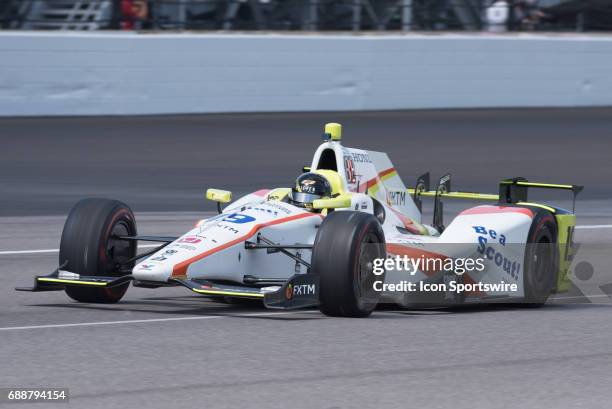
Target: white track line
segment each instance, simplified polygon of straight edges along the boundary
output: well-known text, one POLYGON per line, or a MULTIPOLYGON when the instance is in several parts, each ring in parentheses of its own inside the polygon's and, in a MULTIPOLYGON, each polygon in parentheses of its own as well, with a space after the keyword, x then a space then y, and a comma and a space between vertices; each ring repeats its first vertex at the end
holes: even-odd
POLYGON ((612 298, 612 297, 609 296, 605 294, 599 294, 597 295, 592 295, 586 296, 588 295, 578 296, 567 296, 555 297, 549 299, 552 301, 556 301, 570 299, 585 299, 596 298, 612 298))
MULTIPOLYGON (((0 255, 7 255, 28 254, 51 253, 55 253, 59 252, 59 249, 38 249, 36 250, 16 250, 4 251, 0 251, 0 255)), ((140 245, 137 247, 142 248, 154 248, 160 246, 160 244, 146 244, 144 245, 140 245)))
POLYGON ((0 251, 0 255, 5 255, 24 254, 28 254, 49 253, 54 253, 59 252, 59 249, 41 249, 37 250, 26 250, 6 251, 0 251))
MULTIPOLYGON (((0 255, 8 255, 29 254, 52 253, 59 252, 59 249, 41 249, 39 250, 18 250, 0 251, 0 255)), ((608 229, 612 228, 612 224, 608 225, 584 225, 576 226, 576 229, 608 229)), ((137 246, 140 248, 153 248, 159 246, 159 244, 145 244, 137 246)))
MULTIPOLYGON (((234 318, 268 316, 292 314, 297 313, 293 311, 287 312, 269 312, 242 314, 203 316, 178 317, 172 318, 158 318, 134 320, 110 321, 76 323, 58 324, 51 324, 30 326, 10 327, 0 327, 0 331, 28 330, 33 329, 65 328, 107 325, 136 324, 142 323, 159 322, 198 320, 230 318, 234 318)), ((309 312, 307 311, 301 311, 300 313, 309 312)))

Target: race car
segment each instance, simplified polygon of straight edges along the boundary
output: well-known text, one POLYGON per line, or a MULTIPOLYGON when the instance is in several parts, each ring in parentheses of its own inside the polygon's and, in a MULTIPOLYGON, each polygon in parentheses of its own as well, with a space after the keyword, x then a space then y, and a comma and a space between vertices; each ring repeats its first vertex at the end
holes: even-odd
POLYGON ((127 205, 119 201, 97 198, 84 199, 76 204, 66 220, 61 239, 58 268, 49 275, 36 276, 34 288, 16 288, 23 291, 63 291, 74 300, 86 303, 114 303, 121 299, 130 285, 148 288, 182 286, 200 295, 224 300, 247 299, 262 300, 266 307, 285 309, 313 307, 330 316, 367 317, 382 302, 391 302, 406 307, 422 303, 450 305, 467 303, 509 301, 541 306, 552 293, 568 290, 567 275, 573 252, 574 211, 528 201, 528 189, 538 188, 567 190, 573 193, 574 202, 582 186, 530 182, 522 178, 501 180, 498 195, 450 191, 450 175, 443 176, 435 189, 431 190, 428 172, 418 178, 413 188, 407 189, 386 153, 350 148, 342 146, 342 125, 335 123, 325 125, 324 141, 315 151, 311 164, 303 168, 293 187, 257 190, 232 202, 231 191, 207 189, 206 198, 217 203, 218 215, 198 221, 192 229, 179 237, 148 236, 138 235, 134 214, 127 205), (488 203, 464 209, 445 227, 442 201, 447 199, 464 199, 488 203), (428 224, 422 221, 423 198, 433 198, 433 221, 428 224), (466 272, 459 269, 458 259, 480 261, 480 269, 466 272), (150 251, 138 254, 138 242, 160 242, 159 246, 150 251), (444 261, 450 268, 420 264, 419 259, 444 261), (402 270, 400 263, 389 265, 388 260, 410 263, 411 268, 402 270), (459 283, 465 290, 455 291, 459 283))

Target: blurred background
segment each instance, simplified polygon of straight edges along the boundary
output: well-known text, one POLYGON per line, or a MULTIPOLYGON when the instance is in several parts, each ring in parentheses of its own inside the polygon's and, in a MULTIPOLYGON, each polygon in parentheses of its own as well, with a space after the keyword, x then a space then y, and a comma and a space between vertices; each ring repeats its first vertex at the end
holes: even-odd
POLYGON ((204 30, 351 31, 371 30, 382 31, 397 30, 442 31, 446 30, 533 31, 612 31, 612 3, 608 0, 88 0, 0 0, 0 25, 4 29, 47 30, 106 30, 113 29, 134 30, 204 30))

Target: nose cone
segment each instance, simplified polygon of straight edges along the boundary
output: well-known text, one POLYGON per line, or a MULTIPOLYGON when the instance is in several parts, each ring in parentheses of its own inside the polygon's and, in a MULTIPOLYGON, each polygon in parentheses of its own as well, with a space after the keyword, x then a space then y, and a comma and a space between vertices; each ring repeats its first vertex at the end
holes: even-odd
POLYGON ((136 280, 149 281, 166 282, 171 277, 172 271, 172 265, 167 263, 159 262, 150 259, 146 259, 133 268, 132 273, 136 280))

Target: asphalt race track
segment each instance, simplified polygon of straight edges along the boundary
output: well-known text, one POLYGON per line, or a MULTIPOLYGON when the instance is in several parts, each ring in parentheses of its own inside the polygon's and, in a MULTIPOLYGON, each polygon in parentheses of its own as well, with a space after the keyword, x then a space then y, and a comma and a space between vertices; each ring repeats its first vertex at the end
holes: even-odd
POLYGON ((344 124, 344 143, 348 146, 388 152, 398 171, 408 186, 424 171, 431 171, 433 179, 451 171, 455 188, 496 193, 498 179, 519 176, 534 180, 587 185, 583 198, 612 198, 612 169, 609 165, 612 147, 612 108, 566 110, 479 110, 236 115, 107 118, 84 118, 0 119, 0 198, 0 216, 66 214, 75 202, 84 196, 103 196, 122 199, 137 211, 184 211, 213 210, 214 206, 203 203, 203 192, 206 187, 227 188, 238 194, 265 187, 290 186, 305 164, 310 164, 314 150, 320 144, 324 123, 334 121, 344 124))
POLYGON ((182 117, 0 119, 0 387, 69 387, 71 407, 86 408, 133 407, 174 408, 210 407, 227 408, 562 408, 607 407, 612 397, 612 300, 604 290, 612 281, 608 261, 612 240, 612 109, 572 110, 432 111, 370 113, 188 116, 182 117), (314 311, 280 313, 255 306, 242 306, 206 301, 180 288, 150 290, 131 288, 122 302, 115 305, 76 304, 60 292, 32 294, 13 291, 13 287, 30 285, 34 274, 48 273, 57 266, 57 249, 65 215, 77 198, 94 195, 123 199, 135 209, 141 234, 180 234, 213 208, 203 201, 203 188, 213 186, 240 192, 291 183, 317 146, 324 121, 344 122, 346 145, 387 151, 407 183, 427 169, 436 177, 452 171, 455 188, 495 192, 498 178, 520 175, 538 181, 583 184, 587 187, 579 204, 576 240, 593 251, 588 260, 596 268, 593 276, 539 310, 503 307, 398 311, 387 308, 366 319, 330 319, 314 311))

